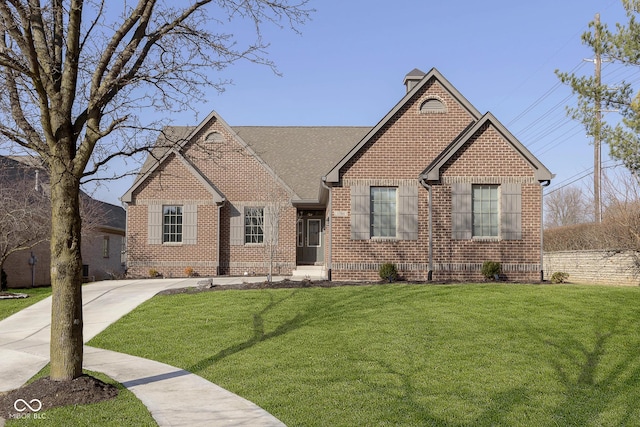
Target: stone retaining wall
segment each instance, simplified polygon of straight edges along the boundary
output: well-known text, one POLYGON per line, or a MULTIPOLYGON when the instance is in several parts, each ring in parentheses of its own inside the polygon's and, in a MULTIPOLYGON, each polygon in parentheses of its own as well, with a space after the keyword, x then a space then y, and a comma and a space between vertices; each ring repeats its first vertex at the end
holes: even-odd
POLYGON ((558 271, 568 273, 570 283, 580 283, 636 286, 640 285, 640 252, 614 252, 594 250, 586 251, 570 251, 544 252, 544 280, 550 280, 553 273, 558 271))

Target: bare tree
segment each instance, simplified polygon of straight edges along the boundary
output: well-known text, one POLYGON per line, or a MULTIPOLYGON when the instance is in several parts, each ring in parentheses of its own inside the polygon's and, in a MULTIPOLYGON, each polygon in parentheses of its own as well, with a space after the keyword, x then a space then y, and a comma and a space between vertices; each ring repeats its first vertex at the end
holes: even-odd
POLYGON ((0 272, 3 268, 5 262, 9 256, 16 252, 31 249, 49 238, 50 210, 48 198, 42 188, 37 181, 37 177, 34 171, 29 170, 15 162, 11 165, 3 160, 0 171, 0 272))
POLYGON ((589 221, 589 204, 587 199, 580 187, 570 186, 568 187, 563 187, 546 194, 544 199, 545 209, 545 227, 548 228, 578 224, 589 221))
POLYGON ((620 171, 614 178, 608 177, 603 186, 603 197, 605 204, 603 215, 602 247, 606 249, 632 251, 640 254, 640 179, 636 173, 620 171))
POLYGON ((166 114, 194 106, 194 100, 203 99, 207 88, 222 89, 227 81, 213 81, 211 74, 239 60, 246 60, 274 67, 264 56, 267 45, 263 42, 260 29, 266 24, 286 25, 294 29, 308 18, 307 0, 188 0, 177 2, 159 2, 155 0, 140 0, 132 2, 108 2, 104 0, 52 0, 43 4, 36 0, 0 0, 0 82, 4 89, 0 94, 0 134, 14 146, 41 158, 50 176, 52 313, 50 377, 55 380, 70 380, 82 374, 82 333, 80 184, 89 180, 102 178, 99 173, 114 158, 128 158, 151 150, 151 139, 144 132, 159 127, 157 123, 144 123, 140 112, 150 110, 166 114), (255 43, 242 46, 224 25, 240 20, 255 32, 255 43))
POLYGON ((292 208, 292 198, 290 194, 277 184, 277 175, 276 173, 273 180, 268 180, 268 184, 263 182, 263 191, 264 213, 261 218, 264 234, 264 258, 268 273, 268 282, 272 281, 274 267, 278 262, 281 255, 279 251, 279 236, 280 225, 288 210, 292 208))
POLYGON ((582 250, 600 250, 608 257, 624 251, 629 256, 634 260, 635 275, 640 276, 640 181, 636 173, 618 169, 616 175, 608 175, 602 188, 604 205, 603 214, 603 219, 601 223, 589 223, 546 229, 544 239, 545 251, 582 250))

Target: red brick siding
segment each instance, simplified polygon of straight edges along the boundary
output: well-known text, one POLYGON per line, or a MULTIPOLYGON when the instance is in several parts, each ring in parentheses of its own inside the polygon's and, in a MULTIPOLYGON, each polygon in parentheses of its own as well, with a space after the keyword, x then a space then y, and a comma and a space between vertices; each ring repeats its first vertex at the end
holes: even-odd
POLYGON ((474 118, 464 109, 437 83, 425 85, 419 93, 396 113, 369 143, 341 169, 342 178, 353 179, 364 178, 393 179, 398 178, 415 179, 431 162, 474 118), (442 100, 447 106, 448 110, 447 114, 420 114, 419 107, 425 100, 435 96, 442 100))
MULTIPOLYGON (((202 275, 215 275, 219 266, 221 274, 265 273, 267 269, 264 247, 247 245, 234 246, 230 244, 230 203, 287 200, 288 196, 279 182, 255 157, 234 141, 234 136, 220 123, 213 121, 193 138, 194 145, 184 148, 184 154, 208 179, 228 201, 221 209, 219 249, 217 245, 218 211, 211 194, 177 158, 170 157, 147 182, 136 190, 128 210, 128 232, 130 272, 145 276, 151 267, 166 275, 184 276, 184 267, 191 266, 202 275), (159 200, 194 203, 198 205, 198 239, 196 245, 147 245, 147 205, 159 200), (221 132, 226 142, 207 146, 203 139, 211 131, 221 132), (211 148, 209 153, 201 147, 211 148)), ((485 126, 441 170, 441 181, 433 185, 433 280, 481 280, 480 266, 486 259, 503 263, 506 278, 514 280, 535 280, 539 278, 541 193, 539 184, 533 179, 533 170, 493 127, 485 126), (451 239, 451 183, 457 180, 474 183, 520 182, 522 186, 522 241, 460 241, 451 239)), ((350 212, 350 185, 365 182, 398 182, 418 186, 419 227, 418 240, 350 240, 350 216, 332 216, 332 234, 325 233, 326 241, 331 240, 332 276, 334 280, 378 280, 377 269, 383 262, 395 262, 400 268, 402 276, 408 279, 423 280, 427 279, 429 256, 429 217, 428 192, 416 181, 419 175, 475 118, 437 82, 425 86, 341 169, 341 181, 333 188, 331 213, 337 211, 350 212), (434 96, 443 101, 447 108, 447 113, 419 113, 419 104, 434 96)), ((289 274, 296 264, 296 208, 290 207, 283 213, 280 223, 275 274, 289 274)))
MULTIPOLYGON (((493 260, 503 263, 506 278, 510 280, 538 280, 540 257, 540 212, 541 194, 539 184, 534 182, 532 169, 523 159, 493 127, 484 127, 441 171, 441 180, 454 179, 472 180, 470 177, 493 177, 494 181, 520 180, 526 183, 522 185, 522 217, 523 239, 518 241, 457 241, 451 239, 451 186, 442 182, 433 186, 433 280, 481 280, 480 267, 484 261, 493 260)), ((350 184, 354 182, 381 182, 397 180, 413 180, 417 183, 417 178, 433 160, 471 121, 471 116, 450 97, 439 85, 426 86, 413 102, 408 102, 366 147, 342 168, 341 183, 333 189, 333 211, 350 211, 350 184), (421 103, 432 95, 438 96, 447 106, 448 112, 444 114, 421 114, 418 110, 421 103)), ((364 280, 379 279, 377 269, 380 264, 390 262, 397 264, 404 279, 423 280, 427 278, 429 256, 428 221, 428 191, 421 187, 419 191, 419 233, 417 241, 388 240, 350 240, 350 217, 333 217, 332 256, 332 279, 337 280, 364 280)))
MULTIPOLYGON (((231 246, 229 241, 230 231, 229 222, 230 202, 264 202, 277 199, 288 200, 287 194, 279 183, 261 164, 233 139, 227 128, 214 121, 210 126, 204 128, 183 151, 184 156, 214 185, 227 201, 221 209, 220 236, 220 248, 217 247, 218 206, 213 203, 213 196, 176 157, 170 156, 147 181, 134 192, 132 202, 128 208, 129 274, 146 276, 151 268, 166 276, 185 276, 185 267, 192 267, 200 276, 212 276, 218 273, 238 275, 247 272, 263 274, 269 270, 264 246, 257 245, 231 246), (148 245, 147 240, 147 203, 157 203, 157 199, 198 204, 198 222, 197 245, 148 245), (225 143, 204 142, 205 135, 215 130, 225 136, 225 143), (216 265, 219 251, 220 265, 216 265)), ((280 222, 275 274, 289 274, 295 265, 295 208, 289 207, 283 214, 280 222)))

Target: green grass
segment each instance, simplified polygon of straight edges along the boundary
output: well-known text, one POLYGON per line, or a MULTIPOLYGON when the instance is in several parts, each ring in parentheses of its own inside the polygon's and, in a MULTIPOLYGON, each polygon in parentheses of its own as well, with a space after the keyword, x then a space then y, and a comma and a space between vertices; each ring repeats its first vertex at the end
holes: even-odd
POLYGON ((474 285, 428 286, 395 284, 380 286, 215 292, 154 297, 91 341, 90 345, 150 358, 190 370, 260 405, 290 426, 553 426, 640 426, 640 288, 520 285, 474 285))
POLYGON ((7 292, 28 294, 29 298, 9 299, 0 299, 0 320, 1 320, 51 295, 51 287, 37 287, 39 288, 15 289, 11 289, 7 292))
MULTIPOLYGON (((36 427, 65 427, 76 426, 80 427, 93 426, 138 426, 142 427, 149 426, 157 426, 157 424, 143 404, 139 401, 135 395, 119 383, 103 374, 90 371, 82 371, 85 373, 101 380, 118 388, 119 392, 116 398, 98 403, 54 408, 34 414, 30 414, 21 419, 8 419, 5 427, 31 426, 36 427)), ((49 367, 48 365, 29 381, 30 382, 49 375, 49 367)))

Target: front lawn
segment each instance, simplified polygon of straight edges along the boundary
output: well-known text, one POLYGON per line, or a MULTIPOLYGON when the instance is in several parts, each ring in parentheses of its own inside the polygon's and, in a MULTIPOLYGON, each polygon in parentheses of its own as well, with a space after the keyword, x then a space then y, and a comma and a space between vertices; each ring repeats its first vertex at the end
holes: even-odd
POLYGON ((88 344, 156 360, 192 371, 260 405, 289 426, 488 426, 492 425, 527 426, 579 426, 640 425, 640 288, 531 285, 393 285, 212 292, 154 297, 95 338, 88 344))
POLYGON ((37 287, 39 288, 15 289, 9 289, 6 293, 26 294, 30 296, 26 298, 16 298, 0 299, 0 320, 5 318, 51 295, 51 287, 37 287))

